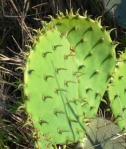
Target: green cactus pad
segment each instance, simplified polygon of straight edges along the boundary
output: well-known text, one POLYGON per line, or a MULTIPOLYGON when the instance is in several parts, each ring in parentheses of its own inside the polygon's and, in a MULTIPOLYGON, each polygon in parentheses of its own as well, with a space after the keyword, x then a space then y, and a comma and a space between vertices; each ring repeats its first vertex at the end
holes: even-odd
POLYGON ((54 30, 49 31, 44 35, 40 37, 38 42, 35 47, 31 51, 28 59, 24 76, 25 86, 24 90, 27 97, 26 105, 28 113, 30 114, 35 128, 38 128, 41 136, 47 136, 52 142, 57 143, 64 144, 76 141, 84 136, 80 131, 84 132, 85 128, 83 115, 83 111, 82 107, 80 103, 84 101, 79 98, 78 91, 78 77, 74 74, 76 74, 77 68, 76 60, 72 54, 69 58, 70 52, 70 45, 68 41, 64 37, 60 37, 60 33, 54 29, 54 30))
POLYGON ((87 15, 85 11, 84 16, 80 16, 77 11, 76 15, 75 16, 72 12, 68 13, 67 12, 65 17, 61 12, 57 17, 57 19, 52 19, 52 21, 48 24, 44 24, 45 29, 47 29, 56 26, 61 33, 61 35, 65 35, 68 40, 70 44, 71 48, 71 50, 75 52, 77 61, 78 68, 78 72, 79 71, 83 72, 83 74, 79 79, 78 93, 81 98, 85 99, 84 105, 84 112, 87 116, 87 118, 92 118, 97 112, 101 97, 102 97, 106 89, 110 72, 111 72, 115 65, 115 49, 116 45, 113 44, 110 37, 109 32, 107 32, 101 25, 100 20, 98 17, 95 21, 91 19, 87 15), (86 102, 89 104, 85 104, 86 102))
POLYGON ((113 75, 111 82, 111 85, 110 83, 108 91, 109 97, 109 99, 111 103, 110 105, 115 118, 115 121, 118 125, 120 129, 121 130, 122 130, 126 131, 126 54, 122 54, 120 60, 119 58, 119 62, 117 64, 114 72, 113 75))
POLYGON ((38 130, 40 139, 38 142, 40 148, 43 148, 42 142, 43 138, 47 141, 52 144, 69 144, 77 141, 83 137, 85 130, 86 125, 97 113, 100 101, 103 95, 109 80, 109 75, 113 68, 115 64, 115 46, 112 42, 109 33, 102 27, 98 21, 94 21, 89 18, 77 15, 69 14, 69 15, 61 17, 53 21, 48 25, 44 25, 44 29, 37 32, 36 41, 33 41, 33 47, 30 51, 26 64, 26 68, 24 74, 24 93, 26 100, 26 110, 29 114, 33 123, 34 127, 38 130))

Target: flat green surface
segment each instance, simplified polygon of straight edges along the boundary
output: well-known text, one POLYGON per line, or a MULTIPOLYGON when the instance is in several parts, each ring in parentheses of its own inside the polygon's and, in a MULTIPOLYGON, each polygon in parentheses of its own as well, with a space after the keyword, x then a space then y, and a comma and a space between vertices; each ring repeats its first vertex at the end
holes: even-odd
POLYGON ((28 94, 28 101, 26 102, 27 110, 30 114, 34 123, 35 127, 40 130, 40 135, 49 135, 50 141, 53 137, 52 142, 63 144, 67 142, 67 138, 74 142, 83 137, 83 133, 78 133, 78 129, 84 132, 85 126, 83 123, 83 110, 81 104, 75 103, 77 102, 73 100, 79 100, 78 89, 78 79, 73 73, 77 70, 75 58, 72 56, 67 59, 64 58, 64 56, 70 54, 70 45, 68 41, 64 37, 60 38, 60 33, 55 30, 53 31, 48 31, 46 36, 41 36, 38 43, 35 47, 33 51, 31 51, 27 64, 25 72, 25 81, 26 85, 25 89, 25 94, 28 94), (43 55, 45 52, 49 52, 44 58, 43 55), (51 76, 46 81, 45 76, 51 76), (60 45, 54 50, 53 46, 60 45), (42 119, 45 123, 40 124, 42 119), (57 73, 56 69, 60 69, 57 73), (32 71, 29 75, 30 69, 32 71), (59 133, 60 130, 64 132, 59 133), (56 90, 60 90, 57 92, 56 94, 56 90), (67 101, 71 101, 71 105, 69 102, 67 101), (54 112, 58 112, 57 114, 54 112))
POLYGON ((113 114, 114 114, 115 120, 115 121, 118 125, 120 129, 121 130, 122 130, 126 131, 126 62, 124 61, 120 62, 118 62, 118 66, 115 70, 114 76, 112 84, 110 84, 109 90, 108 94, 109 92, 109 98, 111 102, 110 106, 111 106, 113 114))
POLYGON ((101 26, 100 22, 96 21, 93 20, 89 18, 76 15, 68 15, 66 16, 58 16, 58 18, 51 21, 47 26, 47 28, 51 28, 52 26, 56 26, 61 33, 61 35, 63 34, 67 35, 66 37, 73 48, 76 54, 76 60, 78 67, 79 71, 84 73, 86 75, 82 75, 79 79, 79 81, 78 92, 80 97, 84 99, 89 103, 85 105, 84 106, 84 114, 85 112, 87 118, 91 118, 94 117, 97 112, 99 106, 100 100, 104 93, 106 89, 108 82, 108 77, 115 65, 115 45, 112 44, 112 41, 108 32, 101 26), (81 70, 81 65, 84 65, 81 70), (97 94, 98 93, 101 95, 97 96, 97 94), (112 53, 113 57, 110 56, 112 53), (90 57, 90 53, 92 54, 90 57), (91 109, 92 106, 92 110, 91 109))
POLYGON ((94 21, 83 17, 78 17, 72 16, 70 17, 64 17, 57 20, 51 22, 46 28, 48 31, 39 37, 37 43, 31 50, 28 59, 26 63, 26 67, 24 75, 24 80, 25 84, 24 91, 25 96, 27 96, 26 105, 26 110, 31 116, 34 126, 40 133, 40 141, 38 141, 40 148, 43 148, 41 141, 43 137, 51 143, 60 144, 64 144, 76 142, 83 137, 86 123, 89 122, 89 118, 92 118, 96 116, 100 101, 104 93, 109 80, 109 75, 113 68, 115 64, 115 45, 113 45, 108 32, 101 27, 99 22, 94 21), (55 29, 50 29, 50 26, 54 26, 56 25, 55 29), (62 22, 61 24, 58 22, 62 22))

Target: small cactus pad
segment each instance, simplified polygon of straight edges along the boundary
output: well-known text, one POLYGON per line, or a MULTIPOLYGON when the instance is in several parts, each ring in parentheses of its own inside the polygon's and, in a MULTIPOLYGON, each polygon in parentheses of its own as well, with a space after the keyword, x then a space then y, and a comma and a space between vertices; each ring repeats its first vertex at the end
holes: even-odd
POLYGON ((110 103, 111 108, 115 118, 115 121, 118 125, 120 129, 121 130, 122 130, 126 131, 126 54, 122 54, 119 60, 119 63, 118 61, 114 72, 112 76, 110 85, 109 86, 108 91, 110 103))
POLYGON ((124 148, 125 142, 125 140, 121 137, 120 137, 116 134, 119 134, 120 131, 116 125, 112 122, 103 118, 98 117, 94 119, 93 119, 90 124, 87 128, 87 133, 86 131, 87 136, 83 139, 83 148, 86 149, 91 149, 89 148, 94 149, 92 148, 101 149, 119 149, 124 148))
POLYGON ((77 15, 70 14, 66 16, 62 15, 57 19, 50 22, 50 24, 42 25, 44 26, 42 30, 38 30, 36 40, 33 44, 34 45, 31 49, 26 64, 26 68, 24 74, 24 94, 26 98, 26 110, 30 115, 33 122, 35 128, 38 130, 40 138, 39 145, 42 149, 41 137, 53 144, 69 144, 77 141, 83 137, 85 130, 86 125, 97 113, 100 101, 103 95, 110 77, 109 75, 113 69, 115 64, 115 46, 112 42, 109 33, 100 25, 99 21, 94 21, 89 18, 85 16, 84 17, 77 15))
POLYGON ((107 13, 109 10, 109 14, 111 15, 112 18, 114 16, 117 23, 121 26, 125 28, 126 28, 126 1, 124 0, 102 0, 103 2, 104 7, 107 13))

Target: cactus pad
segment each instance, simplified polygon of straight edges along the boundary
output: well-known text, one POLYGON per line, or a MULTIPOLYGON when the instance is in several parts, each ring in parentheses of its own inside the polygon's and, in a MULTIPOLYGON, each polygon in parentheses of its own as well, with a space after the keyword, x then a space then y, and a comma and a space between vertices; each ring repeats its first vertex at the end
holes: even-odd
POLYGON ((126 1, 124 0, 102 0, 103 2, 104 8, 105 6, 106 11, 109 11, 109 14, 113 17, 114 16, 117 23, 121 26, 125 28, 126 28, 126 6, 125 8, 126 4, 126 1))
POLYGON ((98 117, 98 118, 93 119, 89 126, 87 128, 87 137, 84 138, 83 141, 84 139, 83 145, 84 149, 94 148, 99 149, 117 149, 121 148, 120 149, 124 147, 125 143, 125 141, 122 137, 118 137, 120 131, 116 125, 112 122, 103 118, 98 117))
POLYGON ((112 82, 109 87, 108 91, 109 95, 109 99, 111 103, 110 105, 115 118, 115 121, 118 125, 120 129, 121 130, 122 130, 126 131, 126 54, 122 54, 120 58, 118 63, 117 64, 114 72, 113 75, 111 82, 112 82))
POLYGON ((83 112, 81 104, 77 104, 84 101, 79 98, 78 91, 78 78, 76 75, 77 68, 75 59, 74 54, 70 56, 70 45, 68 41, 64 37, 60 37, 60 33, 54 29, 47 32, 46 35, 40 37, 40 38, 34 49, 30 53, 26 68, 25 75, 25 83, 26 85, 24 89, 28 99, 26 102, 27 110, 31 115, 34 124, 36 128, 40 129, 40 135, 44 135, 51 139, 52 137, 55 143, 65 144, 67 141, 67 139, 71 141, 77 141, 80 136, 83 137, 83 135, 80 135, 79 131, 84 131, 85 128, 83 119, 83 112))
POLYGON ((26 64, 26 68, 24 74, 24 93, 25 97, 26 109, 29 114, 34 126, 37 130, 40 141, 38 141, 40 148, 43 148, 42 141, 44 138, 48 144, 69 144, 77 141, 83 137, 85 131, 86 123, 88 123, 90 118, 94 118, 97 113, 100 101, 104 93, 106 87, 109 80, 109 75, 113 68, 115 64, 115 46, 112 42, 109 33, 100 25, 99 21, 94 21, 89 18, 85 16, 84 17, 77 15, 70 14, 66 16, 62 15, 57 19, 52 21, 48 24, 44 25, 44 29, 38 31, 37 37, 35 43, 31 49, 26 64))
POLYGON ((57 17, 57 19, 52 20, 49 24, 45 24, 45 28, 47 29, 56 26, 61 33, 61 35, 65 35, 68 40, 70 44, 71 48, 71 50, 75 52, 77 65, 78 65, 78 71, 85 73, 79 78, 79 82, 78 91, 80 97, 85 99, 85 101, 89 104, 84 104, 84 114, 88 113, 87 118, 92 118, 96 114, 100 101, 100 100, 104 93, 107 86, 109 75, 115 65, 115 49, 116 45, 113 44, 110 37, 109 32, 106 31, 104 27, 101 26, 100 20, 98 17, 95 21, 90 18, 87 15, 85 11, 84 16, 80 16, 77 11, 76 15, 74 15, 71 11, 70 13, 66 12, 66 16, 64 16, 61 12, 57 17))

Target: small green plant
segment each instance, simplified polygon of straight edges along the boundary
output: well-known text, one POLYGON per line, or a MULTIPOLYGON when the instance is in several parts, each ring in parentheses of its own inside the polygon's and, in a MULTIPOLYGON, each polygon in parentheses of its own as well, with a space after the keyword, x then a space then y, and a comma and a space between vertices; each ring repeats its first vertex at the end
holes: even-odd
POLYGON ((77 142, 83 138, 86 129, 86 125, 90 122, 90 119, 95 117, 101 100, 103 96, 110 78, 111 78, 110 74, 114 68, 116 62, 115 59, 115 49, 116 45, 114 45, 110 37, 109 33, 105 28, 101 26, 100 20, 98 17, 94 22, 85 12, 84 16, 80 16, 78 12, 74 15, 71 10, 70 14, 67 11, 65 15, 61 13, 57 17, 57 19, 52 19, 50 23, 48 24, 44 22, 42 30, 37 30, 35 36, 32 41, 33 45, 30 49, 29 55, 26 61, 26 65, 24 75, 24 97, 26 106, 26 110, 29 115, 29 121, 34 125, 36 137, 36 147, 42 149, 45 144, 45 148, 55 146, 55 144, 69 144, 77 142))

